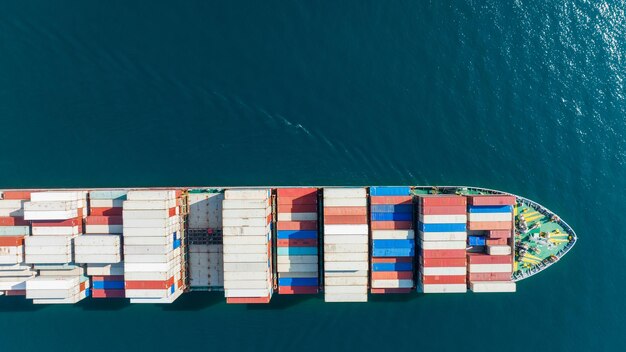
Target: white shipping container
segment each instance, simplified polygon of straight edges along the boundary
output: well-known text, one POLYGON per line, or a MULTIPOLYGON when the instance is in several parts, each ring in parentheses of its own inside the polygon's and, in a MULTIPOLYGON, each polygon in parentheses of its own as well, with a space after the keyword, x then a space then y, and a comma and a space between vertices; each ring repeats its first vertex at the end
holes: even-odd
POLYGON ((223 226, 223 235, 226 236, 265 236, 270 233, 271 229, 269 225, 264 224, 264 225, 256 227, 251 227, 229 226, 223 226))
POLYGON ((488 292, 516 292, 516 283, 509 281, 475 281, 470 283, 470 290, 477 293, 488 292))
POLYGON ((171 236, 175 232, 179 231, 180 227, 169 226, 165 228, 130 228, 124 227, 123 232, 124 239, 134 237, 158 237, 171 236))
POLYGON ((124 255, 124 260, 127 264, 134 263, 168 263, 180 257, 180 252, 176 252, 177 250, 172 251, 166 254, 154 255, 149 255, 141 254, 137 255, 135 254, 131 255, 127 254, 124 255))
POLYGON ((368 277, 368 270, 345 270, 329 271, 326 267, 325 269, 324 276, 325 278, 336 277, 368 277))
POLYGON ((415 237, 414 230, 372 230, 372 239, 414 239, 415 237))
POLYGON ((224 272, 224 282, 233 281, 261 280, 265 280, 265 281, 269 280, 269 272, 265 271, 251 271, 247 272, 244 271, 240 272, 224 272))
POLYGON ((82 191, 47 191, 43 192, 32 192, 30 197, 32 201, 36 202, 57 201, 77 201, 85 199, 85 193, 82 191))
POLYGON ((420 241, 420 247, 425 250, 443 250, 462 249, 466 249, 466 241, 420 241))
POLYGON ((74 261, 77 263, 117 263, 121 261, 121 254, 82 254, 76 253, 74 261))
POLYGON ((90 199, 89 206, 90 204, 90 208, 119 208, 123 207, 124 201, 123 199, 90 199))
POLYGON ((268 244, 268 236, 267 235, 263 236, 223 236, 224 252, 228 251, 227 246, 247 245, 251 245, 268 244))
POLYGON ((325 302, 367 302, 368 298, 368 297, 367 293, 363 294, 364 293, 354 294, 335 294, 325 293, 324 298, 325 302))
POLYGON ((35 290, 40 289, 44 290, 49 289, 69 289, 76 286, 80 284, 80 280, 78 276, 70 276, 48 277, 39 276, 27 281, 26 288, 28 290, 35 290))
POLYGON ((270 293, 269 289, 232 289, 230 290, 225 290, 225 297, 230 298, 234 298, 255 297, 267 297, 270 293))
POLYGON ((22 209, 14 209, 0 208, 0 216, 3 217, 23 217, 24 215, 24 210, 22 209))
POLYGON ((225 200, 261 200, 268 199, 270 194, 268 189, 230 189, 225 191, 225 200))
POLYGON ((467 289, 466 284, 425 284, 421 286, 421 288, 423 293, 466 293, 467 289))
POLYGON ((223 227, 232 226, 243 226, 262 227, 267 226, 269 223, 266 218, 223 218, 223 227))
POLYGON ((413 280, 409 279, 402 279, 400 280, 372 280, 371 288, 412 288, 413 286, 413 280))
POLYGON ((270 203, 268 199, 262 200, 231 200, 225 199, 222 203, 222 209, 264 209, 270 206, 270 203))
POLYGON ((422 223, 429 224, 437 224, 466 223, 467 221, 467 214, 447 215, 428 215, 420 214, 419 219, 422 223))
POLYGON ((473 273, 497 273, 512 272, 512 264, 470 264, 468 272, 473 273))
POLYGON ((325 262, 324 267, 325 271, 350 271, 350 270, 354 271, 367 270, 369 269, 369 265, 367 261, 355 261, 353 262, 325 262))
POLYGON ((248 253, 251 254, 263 254, 267 256, 268 250, 268 246, 263 244, 264 245, 228 245, 223 248, 223 254, 233 254, 237 253, 244 254, 248 253))
POLYGON ((77 286, 76 288, 59 290, 52 289, 38 290, 26 290, 26 299, 53 299, 57 298, 59 299, 68 298, 80 292, 79 288, 77 286))
POLYGON ((29 246, 25 248, 25 255, 44 255, 48 254, 53 255, 71 255, 73 249, 69 246, 29 246))
POLYGON ((172 267, 171 263, 131 263, 124 261, 124 267, 125 273, 128 272, 166 272, 172 267))
POLYGON ((0 281, 0 290, 25 290, 26 288, 26 281, 29 279, 21 279, 11 278, 10 277, 11 281, 0 281))
POLYGON ((228 271, 238 272, 261 271, 265 272, 269 270, 267 261, 263 263, 224 263, 224 272, 230 272, 228 271))
POLYGON ((325 208, 328 207, 367 207, 367 198, 325 198, 323 203, 325 208))
POLYGON ((513 216, 512 212, 507 212, 505 213, 469 213, 469 222, 485 222, 506 221, 513 221, 513 216))
POLYGON ((489 245, 491 246, 487 246, 487 253, 490 255, 511 255, 511 247, 508 245, 489 245))
POLYGON ((318 215, 317 212, 306 212, 302 213, 278 213, 277 217, 279 222, 280 221, 313 221, 318 219, 318 215))
POLYGON ((268 279, 262 280, 237 280, 233 281, 227 280, 224 283, 224 290, 247 289, 267 289, 269 286, 268 279))
POLYGON ((149 200, 139 201, 127 200, 123 202, 123 213, 130 210, 170 210, 168 209, 176 206, 175 200, 149 200))
POLYGON ((246 254, 237 253, 233 254, 224 254, 223 259, 224 263, 267 263, 268 259, 268 254, 246 254))
POLYGON ((117 235, 106 234, 104 235, 83 235, 78 237, 74 239, 74 243, 75 247, 92 246, 118 247, 121 245, 121 236, 117 235))
POLYGON ((247 218, 245 219, 252 218, 265 218, 271 214, 271 210, 270 206, 265 208, 253 209, 222 209, 222 215, 223 219, 226 218, 247 218))
POLYGON ((36 202, 33 201, 24 203, 24 209, 26 213, 40 211, 46 212, 51 211, 62 211, 75 210, 79 208, 77 201, 46 201, 36 202))
POLYGON ((164 220, 170 217, 169 209, 147 210, 136 210, 124 209, 123 214, 123 218, 125 222, 128 219, 157 219, 164 220))
POLYGON ((170 296, 170 288, 166 289, 125 289, 125 298, 162 298, 170 296))
POLYGON ((140 200, 165 200, 172 199, 176 198, 176 190, 132 190, 127 193, 127 200, 135 201, 140 200))
POLYGON ((97 276, 120 275, 124 275, 124 262, 109 264, 101 264, 91 263, 87 265, 87 275, 92 276, 97 276))
POLYGON ((365 235, 369 234, 369 228, 367 224, 359 224, 357 225, 324 225, 324 232, 325 236, 330 235, 356 235, 361 234, 365 235))
POLYGON ((318 264, 318 258, 316 255, 294 256, 283 256, 281 255, 277 256, 277 263, 292 264, 318 264))
POLYGON ((123 232, 123 225, 115 225, 111 224, 107 225, 95 225, 87 224, 85 227, 85 233, 90 234, 122 234, 123 232))
POLYGON ((171 225, 168 223, 167 219, 135 219, 125 218, 123 221, 123 226, 124 230, 131 228, 139 228, 146 229, 144 228, 164 229, 171 225))
POLYGON ((367 285, 351 286, 353 285, 347 285, 345 286, 325 286, 324 288, 324 292, 328 294, 340 294, 363 293, 367 293, 367 285))
POLYGON ((129 255, 139 255, 143 254, 148 255, 163 255, 168 253, 172 251, 174 247, 170 244, 158 245, 129 245, 125 244, 124 247, 124 254, 129 255))
POLYGON ((324 243, 324 252, 341 253, 368 253, 369 248, 368 247, 368 243, 354 244, 332 244, 324 243))
POLYGON ((355 261, 363 261, 367 262, 369 258, 368 253, 336 253, 325 251, 324 256, 324 262, 334 262, 355 261))
POLYGON ((24 220, 66 220, 78 217, 78 212, 76 208, 72 210, 60 211, 24 211, 24 220))
POLYGON ((6 200, 2 199, 4 200, 0 200, 0 209, 5 209, 13 211, 23 209, 25 203, 29 201, 27 200, 6 200))
POLYGON ((367 286, 368 282, 368 276, 357 277, 353 277, 349 276, 347 277, 328 277, 324 279, 324 283, 325 287, 332 286, 367 286))
POLYGON ((32 236, 70 236, 79 234, 79 227, 77 226, 32 226, 32 236))
POLYGON ((366 198, 366 192, 365 188, 323 188, 323 195, 325 200, 328 198, 366 198))
POLYGON ((466 242, 467 238, 467 232, 423 232, 419 231, 419 237, 422 241, 426 242, 441 241, 461 241, 466 242))
POLYGON ((324 235, 324 241, 325 245, 328 244, 365 244, 369 243, 369 239, 367 235, 324 235))
POLYGON ((40 237, 34 236, 29 236, 24 238, 25 243, 25 247, 28 251, 28 247, 41 246, 56 246, 71 247, 72 243, 72 237, 68 236, 44 236, 40 237))
POLYGON ((163 245, 165 246, 173 244, 173 234, 167 236, 149 237, 151 236, 131 237, 124 237, 124 246, 144 246, 163 245))
POLYGON ((466 275, 467 268, 464 266, 460 267, 422 267, 421 270, 425 276, 449 276, 462 275, 466 275))
POLYGON ((62 255, 42 254, 29 254, 27 251, 25 258, 25 262, 31 264, 64 264, 72 262, 72 257, 71 253, 66 254, 62 255))

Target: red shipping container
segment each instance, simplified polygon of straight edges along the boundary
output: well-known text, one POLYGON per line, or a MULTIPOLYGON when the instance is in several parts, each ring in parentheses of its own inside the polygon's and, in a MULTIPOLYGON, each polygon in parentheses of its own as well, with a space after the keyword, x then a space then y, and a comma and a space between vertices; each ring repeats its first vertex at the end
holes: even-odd
POLYGON ((372 271, 372 280, 404 280, 413 279, 414 275, 412 271, 386 272, 378 272, 372 271))
POLYGON ((413 262, 413 258, 411 257, 372 257, 371 259, 372 263, 408 263, 413 262))
POLYGON ((92 276, 92 281, 122 281, 124 280, 124 276, 122 275, 111 275, 109 276, 92 276))
POLYGON ((466 257, 461 257, 459 258, 422 258, 421 261, 423 267, 459 267, 466 266, 466 257))
POLYGON ((166 289, 170 287, 174 284, 174 276, 169 279, 164 281, 125 281, 125 289, 129 290, 130 289, 166 289))
POLYGON ((510 281, 511 279, 511 273, 505 272, 506 273, 499 272, 501 273, 469 273, 469 280, 472 281, 510 281))
POLYGON ((169 217, 175 216, 176 214, 177 207, 173 207, 169 209, 169 214, 168 212, 169 217))
POLYGON ((30 200, 31 196, 31 192, 29 191, 4 191, 3 194, 3 199, 8 200, 30 200))
POLYGON ((299 197, 306 196, 317 195, 318 189, 316 188, 278 188, 277 191, 277 195, 279 198, 282 197, 299 197))
POLYGON ((310 221, 279 221, 277 224, 277 229, 280 230, 317 230, 317 221, 312 220, 310 221))
POLYGON ((324 215, 324 223, 329 225, 332 224, 367 224, 367 215, 324 215))
POLYGON ((4 291, 6 296, 25 296, 26 294, 26 290, 6 290, 8 291, 4 291))
POLYGON ((279 286, 278 291, 279 294, 317 294, 318 292, 318 287, 316 286, 279 286))
POLYGON ((278 203, 277 208, 278 213, 298 213, 317 212, 318 208, 317 204, 279 204, 278 203))
POLYGON ((466 284, 466 275, 451 275, 450 276, 444 275, 440 276, 432 275, 422 276, 421 281, 425 284, 466 284))
POLYGON ((491 230, 489 231, 488 232, 488 237, 493 239, 504 238, 509 238, 511 237, 512 231, 510 230, 491 230))
POLYGON ((414 290, 411 288, 372 288, 370 292, 373 294, 403 294, 410 293, 414 290))
POLYGON ((507 245, 508 243, 508 239, 506 238, 498 238, 496 239, 486 239, 486 245, 490 246, 493 245, 507 245))
POLYGON ((268 297, 230 297, 226 298, 226 303, 231 304, 266 304, 270 302, 271 296, 266 296, 268 297))
POLYGON ((79 289, 81 292, 85 290, 86 288, 86 282, 81 282, 79 285, 79 289))
POLYGON ((92 298, 125 298, 125 292, 124 290, 116 289, 92 289, 91 294, 92 298))
POLYGON ((182 279, 179 279, 177 282, 177 288, 181 288, 183 287, 183 283, 182 279))
POLYGON ((469 221, 468 224, 468 230, 511 230, 513 227, 513 221, 487 221, 483 222, 469 221))
POLYGON ((487 206, 508 205, 516 205, 516 197, 507 195, 474 195, 472 196, 468 196, 470 205, 479 206, 487 206))
POLYGON ((278 197, 277 199, 277 203, 280 204, 289 204, 293 205, 298 204, 298 205, 303 204, 317 204, 317 196, 318 195, 314 194, 313 195, 297 197, 278 197))
POLYGON ((0 226, 28 226, 30 223, 30 221, 26 220, 25 221, 23 217, 13 217, 8 216, 4 217, 0 217, 0 226))
POLYGON ((370 225, 371 230, 394 230, 413 229, 413 221, 372 221, 370 225))
POLYGON ((0 246, 13 247, 17 247, 23 245, 25 236, 0 236, 0 246))
POLYGON ((370 204, 412 204, 413 200, 413 196, 373 196, 375 197, 370 197, 370 204))
POLYGON ((456 249, 452 250, 421 250, 421 256, 426 259, 433 258, 464 258, 467 252, 463 249, 456 249))
POLYGON ((122 225, 123 223, 123 217, 121 216, 97 216, 91 215, 86 217, 86 224, 89 225, 122 225))
POLYGON ((362 215, 367 216, 367 207, 328 207, 324 209, 324 216, 330 215, 331 216, 336 216, 357 215, 362 215))
POLYGON ((419 196, 419 202, 423 207, 434 206, 467 206, 467 200, 465 196, 451 195, 425 195, 423 196, 419 196))
POLYGON ((99 216, 122 216, 123 208, 121 207, 114 207, 110 208, 102 207, 94 207, 90 208, 90 215, 99 216))
POLYGON ((429 206, 421 207, 420 213, 424 215, 462 215, 467 213, 467 207, 463 205, 458 206, 429 206))
POLYGON ((483 253, 468 253, 467 256, 469 264, 512 264, 512 256, 508 255, 504 255, 500 256, 500 255, 493 256, 483 253))
POLYGON ((82 225, 82 217, 79 217, 66 220, 32 220, 32 227, 62 227, 77 226, 82 225))
POLYGON ((278 239, 277 242, 277 246, 280 247, 317 247, 318 243, 316 239, 278 239))

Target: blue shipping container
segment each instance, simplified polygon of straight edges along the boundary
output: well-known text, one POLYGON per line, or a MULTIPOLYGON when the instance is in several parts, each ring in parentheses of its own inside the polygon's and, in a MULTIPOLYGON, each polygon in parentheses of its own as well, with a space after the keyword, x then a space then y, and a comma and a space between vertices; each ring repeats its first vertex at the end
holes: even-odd
POLYGON ((419 221, 419 230, 423 232, 461 232, 466 231, 466 223, 460 223, 438 224, 425 224, 419 221))
POLYGON ((96 289, 123 289, 125 288, 124 283, 124 281, 94 281, 93 284, 93 288, 96 289))
POLYGON ((371 207, 371 212, 374 213, 412 213, 413 209, 413 204, 372 204, 371 207))
POLYGON ((511 213, 513 210, 513 206, 509 205, 506 205, 502 206, 469 206, 468 211, 471 213, 511 213))
POLYGON ((469 244, 469 245, 476 246, 484 246, 486 243, 485 238, 482 236, 468 236, 469 244))
POLYGON ((406 196, 410 195, 410 187, 402 186, 370 186, 370 196, 406 196))
POLYGON ((296 256, 303 255, 317 255, 317 247, 278 247, 277 250, 277 255, 292 255, 296 256))
POLYGON ((379 248, 372 250, 372 256, 375 257, 411 257, 415 255, 415 248, 379 248))
POLYGON ((279 286, 318 286, 318 279, 316 278, 279 278, 278 281, 279 286))
POLYGON ((114 190, 110 191, 90 191, 89 193, 89 197, 90 199, 113 200, 111 199, 120 200, 126 200, 127 196, 127 191, 123 190, 114 190))
POLYGON ((371 219, 374 221, 411 221, 412 219, 412 213, 402 213, 376 212, 372 212, 371 215, 371 219))
POLYGON ((181 244, 181 240, 180 239, 176 239, 173 243, 173 249, 175 249, 179 248, 181 244))
POLYGON ((379 248, 414 248, 415 242, 415 241, 410 239, 408 240, 400 240, 402 239, 394 240, 380 239, 376 239, 371 241, 374 249, 379 248))
POLYGON ((412 271, 413 269, 413 264, 411 263, 373 263, 372 266, 372 270, 375 271, 381 271, 385 272, 396 271, 412 271))
POLYGON ((317 239, 318 235, 317 231, 313 230, 277 230, 277 239, 317 239))

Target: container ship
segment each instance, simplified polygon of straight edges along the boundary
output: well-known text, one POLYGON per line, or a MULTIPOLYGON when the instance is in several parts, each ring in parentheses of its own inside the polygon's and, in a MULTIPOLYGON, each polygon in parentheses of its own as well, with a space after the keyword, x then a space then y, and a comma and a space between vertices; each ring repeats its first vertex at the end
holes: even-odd
POLYGON ((228 304, 269 304, 273 295, 318 295, 328 302, 366 302, 371 295, 404 294, 515 292, 517 283, 550 267, 572 249, 578 239, 571 227, 557 215, 534 201, 505 192, 475 187, 443 186, 371 186, 367 187, 282 187, 226 188, 214 187, 105 189, 0 190, 0 295, 22 296, 36 304, 73 304, 85 299, 128 299, 132 303, 171 303, 187 291, 222 291, 228 304))

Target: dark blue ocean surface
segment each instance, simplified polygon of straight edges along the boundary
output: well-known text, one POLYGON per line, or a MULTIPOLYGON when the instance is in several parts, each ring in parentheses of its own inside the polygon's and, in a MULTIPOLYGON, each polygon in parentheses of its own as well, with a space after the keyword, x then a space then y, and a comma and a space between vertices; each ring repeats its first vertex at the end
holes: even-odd
POLYGON ((366 304, 324 304, 322 297, 274 297, 269 306, 227 306, 219 294, 188 294, 169 306, 142 306, 89 300, 74 306, 33 306, 22 298, 0 297, 0 351, 261 351, 265 350, 486 351, 615 351, 626 346, 625 249, 626 129, 626 4, 622 1, 178 1, 7 0, 0 3, 0 188, 109 186, 463 184, 500 189, 526 196, 547 206, 571 224, 581 240, 560 264, 518 285, 518 293, 374 297, 366 304))

